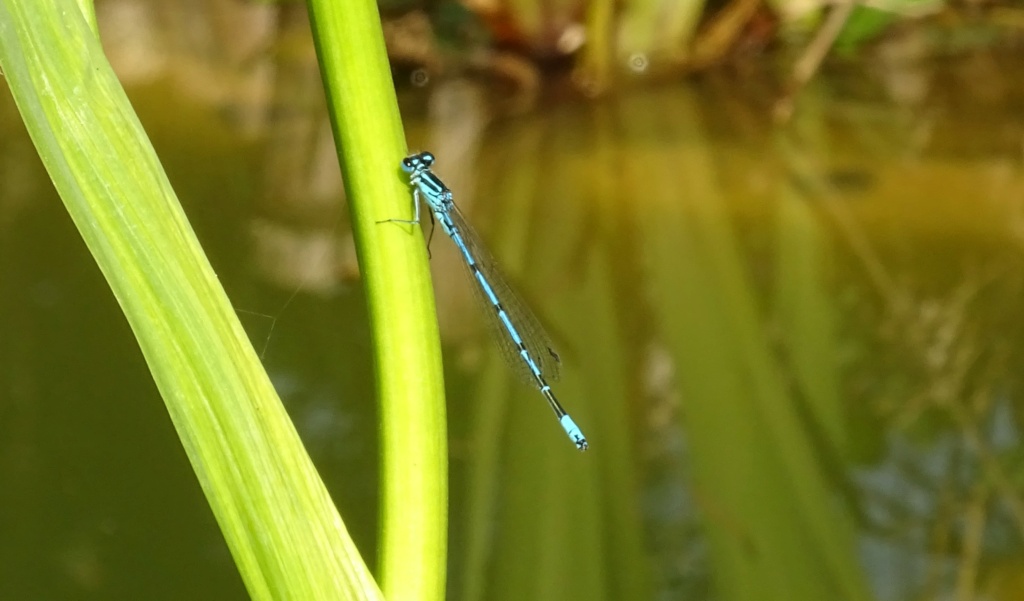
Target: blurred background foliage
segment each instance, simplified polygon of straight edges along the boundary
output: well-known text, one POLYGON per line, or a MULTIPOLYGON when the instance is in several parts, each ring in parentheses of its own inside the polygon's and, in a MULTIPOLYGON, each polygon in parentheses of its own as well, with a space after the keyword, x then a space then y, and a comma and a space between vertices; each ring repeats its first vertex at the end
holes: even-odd
MULTIPOLYGON (((466 1, 381 2, 380 9, 411 150, 430 148, 458 202, 550 330, 566 365, 557 394, 590 437, 591 452, 576 455, 534 393, 515 384, 488 343, 452 246, 436 235, 431 247, 448 378, 452 464, 450 591, 451 599, 1007 600, 1024 598, 1024 479, 1021 438, 1024 262, 1024 8, 1014 2, 859 1, 466 1)), ((376 422, 365 310, 316 58, 303 2, 100 0, 96 8, 103 42, 198 234, 365 558, 376 555, 376 422)), ((0 598, 243 598, 245 594, 123 319, 49 186, 5 90, 0 98, 0 528, 0 598)))

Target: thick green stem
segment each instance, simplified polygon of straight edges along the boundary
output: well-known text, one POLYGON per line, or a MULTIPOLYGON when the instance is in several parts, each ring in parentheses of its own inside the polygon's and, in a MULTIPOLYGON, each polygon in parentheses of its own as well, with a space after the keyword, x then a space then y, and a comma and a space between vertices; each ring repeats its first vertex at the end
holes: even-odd
POLYGON ((0 0, 0 64, 27 128, 59 194, 127 317, 252 599, 380 599, 380 593, 364 565, 196 239, 154 151, 106 58, 87 17, 76 0, 0 0))
POLYGON ((425 247, 419 227, 381 221, 412 216, 412 195, 398 165, 406 148, 376 3, 371 0, 308 0, 316 42, 344 177, 375 343, 375 368, 379 390, 383 448, 381 568, 382 589, 388 599, 444 600, 447 532, 447 442, 440 345, 425 247))

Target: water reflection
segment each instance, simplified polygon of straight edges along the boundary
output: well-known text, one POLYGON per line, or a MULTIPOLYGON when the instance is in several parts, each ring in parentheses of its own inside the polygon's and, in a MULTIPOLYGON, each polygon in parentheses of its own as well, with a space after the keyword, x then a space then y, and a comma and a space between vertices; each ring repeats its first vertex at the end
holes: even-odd
MULTIPOLYGON (((592 103, 550 95, 532 112, 505 118, 490 110, 489 90, 474 79, 420 81, 403 98, 413 148, 433 150, 442 176, 553 336, 566 366, 558 394, 591 439, 591 452, 578 456, 533 391, 518 385, 492 351, 454 248, 438 237, 432 247, 448 373, 453 463, 450 597, 457 599, 819 599, 1016 598, 1024 516, 1019 482, 1020 302, 1024 128, 1017 112, 1019 61, 994 56, 938 65, 906 65, 907 77, 824 74, 800 96, 789 125, 771 124, 772 79, 718 77, 623 93, 592 103), (985 86, 966 85, 979 62, 987 65, 985 86)), ((26 174, 27 140, 11 133, 0 148, 5 185, 0 204, 0 479, 18 484, 0 494, 4 598, 137 598, 160 588, 178 596, 242 597, 240 583, 123 319, 35 163, 26 174)), ((373 558, 376 505, 375 411, 365 310, 354 268, 336 173, 312 64, 293 57, 275 110, 238 113, 192 99, 169 115, 162 82, 136 89, 134 98, 207 250, 362 550, 373 558), (188 136, 183 117, 206 136, 188 136)), ((3 132, 17 130, 5 98, 3 132)))

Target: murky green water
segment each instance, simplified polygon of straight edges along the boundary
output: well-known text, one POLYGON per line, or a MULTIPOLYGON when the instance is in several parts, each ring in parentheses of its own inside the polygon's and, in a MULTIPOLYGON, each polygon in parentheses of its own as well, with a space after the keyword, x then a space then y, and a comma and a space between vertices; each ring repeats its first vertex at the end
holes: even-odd
MULTIPOLYGON (((822 74, 801 98, 791 123, 770 122, 771 81, 723 76, 640 89, 595 102, 551 98, 530 114, 491 118, 475 84, 448 81, 404 96, 412 147, 433 150, 438 171, 552 334, 565 366, 555 390, 591 440, 588 454, 574 452, 538 395, 517 383, 494 352, 453 248, 439 232, 431 244, 448 373, 452 471, 451 599, 823 599, 1018 598, 1023 515, 1018 424, 1024 293, 1024 122, 1018 57, 986 57, 916 65, 901 77, 926 84, 917 95, 863 68, 822 74)), ((0 599, 245 598, 244 590, 126 323, 36 160, 7 95, 0 119, 0 599)), ((133 90, 133 98, 195 228, 365 556, 375 557, 376 445, 368 330, 326 125, 314 94, 280 107, 255 129, 228 106, 209 106, 164 83, 133 90)))

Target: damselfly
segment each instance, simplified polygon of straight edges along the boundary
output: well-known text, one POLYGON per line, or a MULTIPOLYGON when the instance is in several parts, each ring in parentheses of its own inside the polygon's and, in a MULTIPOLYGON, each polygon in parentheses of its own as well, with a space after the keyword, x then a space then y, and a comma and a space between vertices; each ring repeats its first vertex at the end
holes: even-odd
POLYGON ((423 152, 411 155, 402 160, 401 167, 408 174, 414 195, 414 220, 389 219, 389 222, 418 223, 420 215, 420 200, 426 202, 434 217, 458 248, 469 270, 477 295, 485 304, 498 332, 498 339, 506 361, 514 371, 539 390, 546 399, 569 438, 582 451, 588 449, 588 443, 582 432, 555 397, 545 377, 557 379, 559 358, 552 349, 549 339, 535 316, 519 299, 497 269, 495 263, 453 202, 452 192, 430 169, 435 159, 431 153, 423 152))

